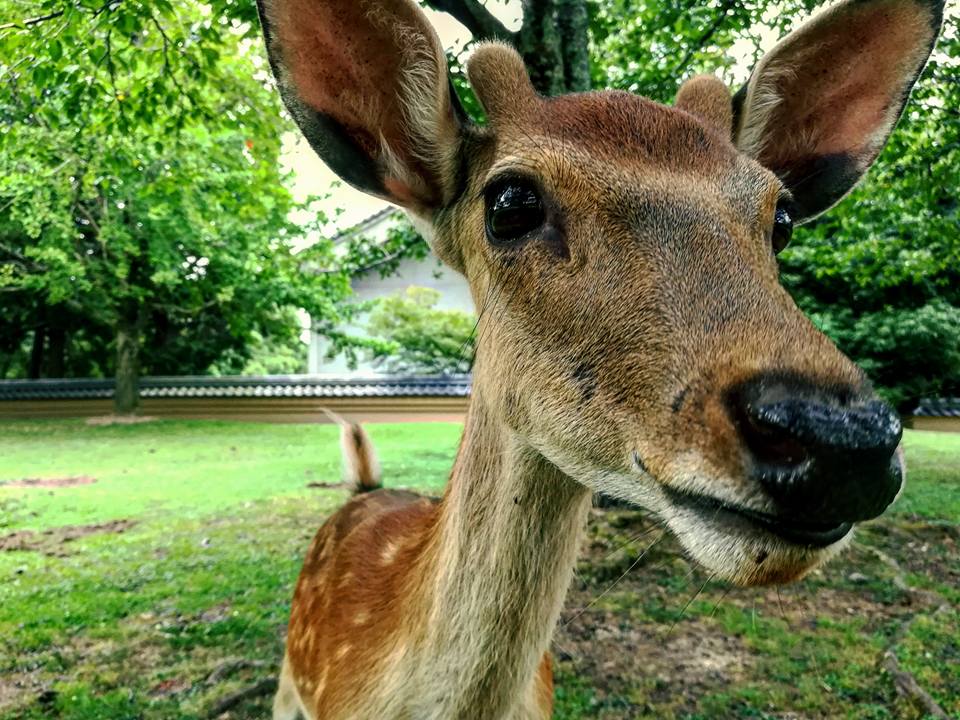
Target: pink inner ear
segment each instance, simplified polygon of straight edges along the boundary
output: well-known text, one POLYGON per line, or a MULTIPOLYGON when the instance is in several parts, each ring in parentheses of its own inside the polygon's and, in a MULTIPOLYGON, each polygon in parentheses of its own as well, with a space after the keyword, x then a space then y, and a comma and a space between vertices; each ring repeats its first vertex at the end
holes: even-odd
MULTIPOLYGON (((271 17, 276 45, 281 51, 288 73, 302 101, 317 111, 332 117, 347 128, 364 149, 372 153, 378 152, 378 134, 383 133, 392 144, 399 141, 397 104, 398 72, 402 62, 389 21, 374 24, 371 20, 363 2, 312 2, 308 0, 287 0, 273 3, 271 17)), ((393 29, 403 22, 405 18, 391 18, 393 29)))
POLYGON ((920 4, 890 2, 851 7, 842 21, 836 21, 816 33, 815 42, 804 42, 786 53, 771 70, 778 75, 777 89, 782 100, 766 124, 767 129, 784 139, 765 147, 759 159, 770 167, 783 167, 801 155, 845 154, 869 163, 881 147, 900 107, 900 100, 926 54, 926 40, 929 36, 929 18, 920 15, 920 4))
POLYGON ((396 203, 404 207, 418 209, 418 205, 422 203, 424 199, 417 196, 409 185, 398 179, 391 177, 387 177, 384 182, 385 187, 396 203))

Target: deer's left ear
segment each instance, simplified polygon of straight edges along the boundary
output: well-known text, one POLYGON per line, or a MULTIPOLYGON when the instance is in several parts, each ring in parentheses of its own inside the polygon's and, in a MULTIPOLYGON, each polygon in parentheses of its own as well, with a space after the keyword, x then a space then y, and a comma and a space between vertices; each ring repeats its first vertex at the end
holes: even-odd
POLYGON ((823 12, 781 40, 756 66, 749 81, 734 98, 734 140, 739 149, 776 173, 790 189, 795 199, 794 218, 799 221, 813 218, 839 201, 860 179, 879 154, 901 114, 910 91, 935 44, 942 20, 944 0, 845 0, 823 12))

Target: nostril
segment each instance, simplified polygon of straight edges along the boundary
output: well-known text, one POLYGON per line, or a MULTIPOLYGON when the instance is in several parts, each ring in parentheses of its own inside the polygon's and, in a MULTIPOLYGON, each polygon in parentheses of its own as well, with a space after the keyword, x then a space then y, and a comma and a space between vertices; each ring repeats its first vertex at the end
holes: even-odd
POLYGON ((822 458, 828 456, 849 461, 873 459, 885 462, 894 452, 899 443, 902 431, 898 415, 882 402, 871 402, 858 407, 845 408, 802 398, 788 398, 771 403, 748 405, 748 414, 753 424, 764 429, 767 434, 790 438, 802 446, 808 454, 822 458))
POLYGON ((747 403, 741 407, 739 421, 741 433, 748 448, 755 458, 763 464, 791 467, 799 466, 807 460, 808 453, 802 442, 795 436, 791 429, 791 423, 789 415, 782 406, 747 403))

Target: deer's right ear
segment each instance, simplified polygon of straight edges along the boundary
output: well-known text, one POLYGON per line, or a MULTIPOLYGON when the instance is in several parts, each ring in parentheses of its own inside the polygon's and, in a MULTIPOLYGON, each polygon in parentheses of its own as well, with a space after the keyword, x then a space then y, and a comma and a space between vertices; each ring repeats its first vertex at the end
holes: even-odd
POLYGON ((314 150, 342 179, 358 189, 393 202, 427 219, 457 193, 459 161, 463 115, 448 78, 446 58, 439 40, 420 8, 410 0, 257 0, 270 61, 285 104, 314 150))

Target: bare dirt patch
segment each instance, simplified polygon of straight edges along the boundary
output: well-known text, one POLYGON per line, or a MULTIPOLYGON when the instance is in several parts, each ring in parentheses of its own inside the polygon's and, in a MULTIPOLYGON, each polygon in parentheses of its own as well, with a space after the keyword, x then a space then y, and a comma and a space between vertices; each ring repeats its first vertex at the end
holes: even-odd
MULTIPOLYGON (((765 639, 768 633, 800 634, 818 632, 821 625, 858 627, 865 638, 902 623, 916 612, 909 595, 895 588, 889 568, 858 543, 803 584, 778 588, 741 588, 710 580, 708 574, 688 561, 671 535, 660 536, 662 529, 647 513, 618 509, 592 511, 581 559, 554 639, 553 650, 562 676, 575 676, 591 689, 597 703, 597 718, 681 717, 699 712, 701 700, 762 677, 770 656, 765 639)), ((914 558, 934 554, 915 548, 914 558)), ((794 648, 794 655, 809 652, 794 648)), ((873 658, 866 648, 864 658, 873 658)))
POLYGON ((307 483, 305 487, 313 489, 343 489, 348 487, 348 484, 344 482, 326 482, 312 481, 307 483))
POLYGON ((938 521, 906 520, 896 524, 886 524, 869 535, 870 544, 897 558, 904 571, 926 578, 930 582, 950 588, 960 588, 960 523, 938 521))
POLYGON ((174 695, 184 692, 192 688, 192 682, 184 678, 168 678, 157 683, 149 690, 149 694, 154 697, 158 697, 174 695))
POLYGON ((106 533, 122 533, 135 525, 135 520, 121 519, 109 522, 87 525, 69 525, 42 531, 22 530, 0 537, 0 552, 25 551, 39 552, 52 557, 64 557, 69 554, 65 546, 76 540, 93 534, 106 533))
POLYGON ((0 482, 0 486, 24 488, 59 488, 93 484, 97 482, 95 477, 84 475, 78 476, 55 478, 26 478, 10 481, 0 482))
POLYGON ((29 698, 36 698, 42 695, 47 688, 47 681, 36 671, 19 673, 6 673, 0 676, 0 712, 4 712, 22 704, 29 698))
POLYGON ((103 416, 91 417, 86 419, 85 424, 92 426, 125 425, 145 423, 157 420, 152 416, 126 415, 107 415, 103 416))
POLYGON ((661 626, 629 623, 613 612, 588 612, 575 618, 558 632, 553 649, 561 660, 569 660, 578 675, 591 678, 591 684, 601 697, 628 693, 636 678, 644 678, 651 686, 650 699, 654 701, 680 698, 692 700, 708 690, 740 682, 747 676, 755 662, 753 655, 740 638, 724 634, 717 629, 699 621, 685 623, 681 631, 666 634, 661 626))

